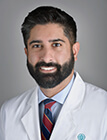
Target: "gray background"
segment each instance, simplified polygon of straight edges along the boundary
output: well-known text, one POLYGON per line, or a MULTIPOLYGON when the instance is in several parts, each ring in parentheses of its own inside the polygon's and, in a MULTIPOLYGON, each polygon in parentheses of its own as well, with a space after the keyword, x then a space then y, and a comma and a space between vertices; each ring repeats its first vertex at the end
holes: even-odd
POLYGON ((80 74, 84 80, 107 90, 107 85, 106 81, 107 77, 106 71, 107 72, 107 44, 107 0, 0 0, 0 105, 5 101, 17 95, 34 86, 35 86, 35 81, 31 77, 28 72, 26 66, 26 57, 24 53, 24 46, 20 30, 23 20, 27 13, 36 7, 42 5, 49 5, 56 6, 61 8, 73 16, 77 23, 78 29, 78 40, 80 43, 80 50, 76 64, 75 68, 80 74))

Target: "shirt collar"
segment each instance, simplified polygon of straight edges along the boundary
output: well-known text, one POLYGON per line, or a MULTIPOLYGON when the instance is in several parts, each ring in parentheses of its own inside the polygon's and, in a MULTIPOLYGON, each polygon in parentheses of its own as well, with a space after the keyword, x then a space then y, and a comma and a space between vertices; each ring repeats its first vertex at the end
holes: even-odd
MULTIPOLYGON (((71 80, 67 86, 61 91, 51 98, 52 99, 61 104, 63 104, 65 101, 70 91, 70 90, 72 87, 75 77, 75 76, 74 74, 71 80)), ((48 98, 49 97, 46 97, 40 89, 39 87, 38 95, 38 99, 39 103, 44 100, 48 98)))

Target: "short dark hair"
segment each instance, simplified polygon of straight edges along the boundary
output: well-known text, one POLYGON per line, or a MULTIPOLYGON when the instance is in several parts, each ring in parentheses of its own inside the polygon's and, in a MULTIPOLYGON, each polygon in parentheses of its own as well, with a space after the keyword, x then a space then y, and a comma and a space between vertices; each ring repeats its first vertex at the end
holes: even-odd
POLYGON ((22 25, 22 28, 21 29, 24 41, 24 43, 27 49, 27 42, 30 36, 30 32, 33 27, 38 24, 43 25, 47 24, 48 23, 53 23, 60 24, 64 29, 64 33, 67 37, 72 45, 76 42, 76 38, 77 34, 76 36, 77 29, 76 24, 73 18, 64 11, 61 10, 61 9, 49 6, 43 6, 39 7, 30 12, 26 18, 25 19, 22 25))

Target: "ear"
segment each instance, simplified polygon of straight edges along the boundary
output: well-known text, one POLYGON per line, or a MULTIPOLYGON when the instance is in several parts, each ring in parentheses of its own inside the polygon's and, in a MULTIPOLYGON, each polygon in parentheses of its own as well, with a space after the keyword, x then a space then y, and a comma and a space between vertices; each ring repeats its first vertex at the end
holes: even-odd
POLYGON ((74 56, 75 62, 77 60, 77 56, 80 48, 80 46, 79 42, 77 42, 73 45, 73 49, 72 47, 74 56))
POLYGON ((27 48, 24 48, 24 49, 26 56, 28 55, 28 51, 27 48))

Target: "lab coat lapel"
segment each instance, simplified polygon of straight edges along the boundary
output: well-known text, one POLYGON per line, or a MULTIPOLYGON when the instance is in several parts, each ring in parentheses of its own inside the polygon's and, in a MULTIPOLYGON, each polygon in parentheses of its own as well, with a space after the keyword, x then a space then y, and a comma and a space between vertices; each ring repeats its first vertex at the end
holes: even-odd
POLYGON ((25 115, 23 116, 21 120, 27 134, 30 140, 41 139, 40 136, 40 131, 39 120, 38 101, 38 97, 37 90, 35 90, 32 94, 32 96, 29 101, 27 106, 26 107, 25 111, 26 111, 25 115))
POLYGON ((72 114, 68 113, 68 112, 65 114, 64 115, 65 111, 63 109, 59 115, 58 119, 53 130, 52 134, 50 138, 50 140, 58 140, 56 139, 61 140, 66 140, 68 138, 68 134, 74 131, 76 126, 75 125, 75 124, 73 120, 72 114))
POLYGON ((76 77, 72 88, 63 106, 59 115, 56 123, 51 136, 50 139, 50 140, 54 140, 56 139, 60 140, 65 139, 63 140, 70 138, 68 137, 73 137, 75 129, 77 126, 75 122, 74 113, 79 109, 80 109, 84 98, 85 90, 85 85, 84 83, 78 74, 79 73, 76 73, 76 77))

